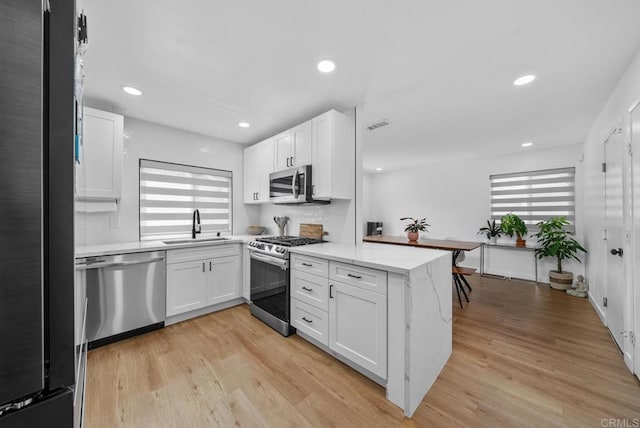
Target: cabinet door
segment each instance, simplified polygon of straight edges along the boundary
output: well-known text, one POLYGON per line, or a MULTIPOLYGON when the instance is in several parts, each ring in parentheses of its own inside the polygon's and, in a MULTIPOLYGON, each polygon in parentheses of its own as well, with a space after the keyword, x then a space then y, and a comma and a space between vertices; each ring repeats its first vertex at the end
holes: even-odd
POLYGON ((77 169, 77 194, 79 198, 96 199, 121 199, 121 178, 123 143, 123 116, 90 108, 84 108, 83 119, 83 135, 81 157, 81 164, 77 169))
POLYGON ((384 295, 331 280, 329 315, 329 346, 331 350, 347 358, 358 365, 385 379, 387 375, 387 299, 384 295))
POLYGON ((257 198, 257 194, 259 191, 259 172, 258 170, 260 158, 259 154, 260 146, 256 145, 244 149, 243 169, 243 199, 244 203, 253 204, 258 203, 257 198))
POLYGON ((242 277, 240 259, 239 255, 208 260, 206 268, 208 268, 206 284, 207 306, 225 302, 242 296, 242 277))
POLYGON ((308 121, 291 129, 292 151, 292 160, 290 163, 291 166, 300 166, 312 164, 312 121, 308 121))
POLYGON ((258 194, 257 199, 260 203, 269 201, 269 174, 274 171, 274 139, 272 138, 260 143, 256 166, 257 173, 258 172, 256 185, 258 194))
POLYGON ((205 261, 196 261, 192 262, 186 262, 167 265, 167 276, 166 280, 167 298, 167 316, 171 316, 203 307, 206 303, 206 278, 205 267, 207 267, 205 261))
POLYGON ((333 166, 332 155, 333 133, 333 123, 331 111, 317 117, 312 120, 312 128, 313 132, 312 137, 312 173, 313 195, 316 199, 332 198, 333 180, 333 166))
POLYGON ((275 170, 279 170, 286 169, 291 167, 291 158, 293 154, 291 133, 290 131, 286 131, 274 137, 274 148, 275 166, 275 170))

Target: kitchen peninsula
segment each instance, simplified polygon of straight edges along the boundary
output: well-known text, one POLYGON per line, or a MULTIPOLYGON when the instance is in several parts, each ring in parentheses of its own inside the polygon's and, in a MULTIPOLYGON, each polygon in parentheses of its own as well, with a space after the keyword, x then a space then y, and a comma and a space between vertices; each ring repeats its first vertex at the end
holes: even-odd
POLYGON ((334 243, 292 248, 291 320, 300 335, 385 387, 387 398, 402 409, 407 417, 412 415, 445 365, 452 351, 452 322, 451 263, 450 252, 366 243, 358 246, 334 243), (322 303, 322 297, 309 296, 313 287, 328 284, 327 303, 322 303), (347 323, 357 323, 357 327, 344 328, 347 323))

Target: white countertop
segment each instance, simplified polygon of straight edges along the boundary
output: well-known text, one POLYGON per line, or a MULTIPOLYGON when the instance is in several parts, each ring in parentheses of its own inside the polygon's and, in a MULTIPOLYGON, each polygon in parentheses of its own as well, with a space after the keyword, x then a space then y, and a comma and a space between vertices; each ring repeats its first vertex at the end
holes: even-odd
POLYGON ((101 256, 130 253, 173 249, 202 246, 206 246, 245 243, 258 237, 254 235, 233 235, 231 236, 225 236, 226 239, 218 241, 204 241, 207 237, 199 238, 187 243, 175 244, 167 244, 162 241, 155 241, 133 242, 110 244, 87 246, 77 246, 75 249, 76 258, 101 256))
POLYGON ((373 243, 364 243, 358 246, 349 244, 331 243, 326 243, 289 248, 291 253, 311 256, 394 272, 401 273, 406 273, 427 263, 444 256, 451 257, 451 253, 447 251, 373 243))

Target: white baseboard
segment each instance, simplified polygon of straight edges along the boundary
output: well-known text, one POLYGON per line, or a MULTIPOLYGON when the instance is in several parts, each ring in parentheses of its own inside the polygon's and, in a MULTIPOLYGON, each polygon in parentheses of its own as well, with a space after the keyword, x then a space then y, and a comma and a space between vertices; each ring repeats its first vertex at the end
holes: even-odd
POLYGON ((588 299, 592 306, 593 306, 601 321, 605 326, 607 325, 606 321, 606 317, 603 310, 602 309, 595 301, 591 293, 592 292, 588 292, 588 299))
POLYGON ((242 304, 245 304, 245 298, 236 298, 229 301, 206 307, 184 313, 168 317, 165 321, 165 326, 169 326, 169 325, 184 321, 189 319, 225 309, 242 304))

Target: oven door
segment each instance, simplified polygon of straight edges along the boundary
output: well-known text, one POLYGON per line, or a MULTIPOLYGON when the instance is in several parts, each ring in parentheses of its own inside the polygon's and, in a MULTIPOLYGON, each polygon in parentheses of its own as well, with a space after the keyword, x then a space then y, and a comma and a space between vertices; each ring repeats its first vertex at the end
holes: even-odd
POLYGON ((267 312, 281 320, 288 323, 290 319, 290 310, 289 269, 289 261, 287 260, 268 256, 252 251, 250 254, 250 297, 252 304, 257 306, 267 312))
POLYGON ((281 204, 288 203, 301 203, 308 202, 311 198, 311 166, 307 165, 302 167, 275 172, 270 174, 269 199, 271 203, 281 204))

